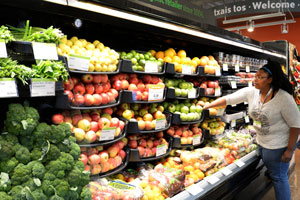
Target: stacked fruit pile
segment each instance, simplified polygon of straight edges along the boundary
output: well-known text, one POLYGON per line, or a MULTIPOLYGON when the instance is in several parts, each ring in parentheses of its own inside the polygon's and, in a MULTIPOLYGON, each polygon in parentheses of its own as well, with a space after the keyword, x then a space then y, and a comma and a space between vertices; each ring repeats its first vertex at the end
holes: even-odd
POLYGON ((84 105, 87 106, 95 106, 104 105, 115 102, 119 94, 117 90, 112 88, 111 87, 110 81, 107 75, 97 75, 85 74, 87 75, 82 75, 80 79, 76 77, 72 77, 66 82, 64 82, 64 87, 65 91, 64 92, 68 95, 68 99, 73 105, 78 106, 84 105))
POLYGON ((116 138, 121 135, 122 131, 124 130, 125 124, 123 121, 111 116, 113 113, 113 108, 106 108, 102 110, 84 111, 86 112, 81 115, 80 111, 76 110, 70 112, 65 110, 62 114, 56 114, 52 116, 52 122, 55 124, 60 124, 64 122, 68 123, 72 127, 72 131, 76 137, 76 141, 80 143, 93 143, 97 141, 103 141, 108 138, 101 137, 102 133, 104 129, 112 129, 114 133, 113 133, 111 139, 116 138))
POLYGON ((189 144, 193 144, 193 137, 196 136, 202 137, 202 131, 199 127, 198 128, 199 124, 193 124, 191 125, 184 125, 180 126, 176 125, 171 126, 166 132, 168 134, 174 137, 179 137, 182 145, 189 144))
POLYGON ((169 144, 163 136, 163 132, 160 132, 151 134, 143 135, 138 135, 136 134, 127 136, 127 137, 129 140, 128 144, 131 149, 138 149, 139 151, 140 158, 142 158, 156 156, 156 151, 158 146, 161 145, 166 145, 166 148, 168 148, 169 144))
POLYGON ((217 90, 222 91, 220 90, 219 81, 203 81, 200 86, 200 87, 205 89, 205 95, 209 95, 220 96, 221 94, 221 93, 220 91, 218 95, 216 91, 217 90))
POLYGON ((96 40, 92 43, 84 39, 79 39, 77 37, 73 37, 69 40, 66 38, 61 39, 61 43, 58 47, 57 51, 59 55, 65 56, 69 58, 69 56, 75 55, 84 56, 89 58, 89 67, 88 71, 93 72, 93 71, 100 72, 113 72, 117 70, 117 65, 119 61, 119 55, 115 50, 111 49, 100 42, 101 41, 96 40))
MULTIPOLYGON (((219 107, 209 108, 209 115, 212 116, 219 116, 223 115, 224 110, 226 106, 221 106, 223 107, 219 107)), ((207 104, 209 104, 211 102, 215 100, 215 99, 207 97, 200 97, 197 103, 199 105, 203 107, 207 104)))
POLYGON ((192 94, 192 91, 195 95, 196 97, 196 89, 194 88, 194 84, 192 82, 188 82, 183 79, 166 79, 168 78, 164 79, 164 82, 168 88, 174 88, 175 90, 175 96, 178 97, 188 97, 188 93, 191 92, 192 94))
POLYGON ((225 129, 226 123, 221 121, 221 118, 217 118, 215 119, 205 119, 201 124, 201 128, 204 129, 209 130, 210 135, 218 135, 223 133, 225 129))
POLYGON ((85 168, 85 171, 87 171, 91 172, 91 175, 96 175, 98 174, 107 172, 116 168, 121 165, 127 154, 126 153, 123 149, 127 144, 127 140, 125 139, 117 142, 112 145, 104 147, 100 146, 93 148, 80 147, 81 150, 80 159, 84 164, 85 168))

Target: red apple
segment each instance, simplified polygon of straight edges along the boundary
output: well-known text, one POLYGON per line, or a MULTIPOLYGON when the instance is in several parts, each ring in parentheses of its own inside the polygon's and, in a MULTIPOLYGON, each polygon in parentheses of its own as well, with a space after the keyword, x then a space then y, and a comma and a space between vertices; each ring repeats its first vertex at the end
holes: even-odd
POLYGON ((101 95, 97 94, 93 94, 94 100, 94 104, 95 106, 99 106, 102 102, 102 98, 101 95))
POLYGON ((112 158, 116 156, 117 156, 118 152, 119 154, 120 148, 118 145, 114 145, 110 147, 107 149, 107 150, 109 154, 109 157, 112 158))
POLYGON ((85 134, 85 138, 84 141, 88 143, 91 143, 95 142, 97 138, 96 135, 95 131, 91 130, 90 130, 85 134))
POLYGON ((94 94, 95 90, 95 88, 93 84, 88 84, 84 87, 86 88, 86 93, 89 94, 94 94))
POLYGON ((138 149, 140 157, 144 157, 145 152, 145 148, 140 146, 139 145, 138 149))
POLYGON ((101 95, 102 99, 102 104, 106 105, 107 104, 108 104, 109 97, 108 96, 106 93, 102 93, 101 95))
POLYGON ((94 165, 91 170, 91 175, 96 175, 100 173, 101 171, 101 167, 98 163, 97 165, 94 165))
POLYGON ((93 95, 89 94, 85 94, 84 97, 85 101, 85 105, 87 106, 91 106, 94 105, 95 100, 93 95))
POLYGON ((77 84, 74 88, 75 95, 76 94, 81 94, 82 95, 86 92, 85 87, 81 84, 77 84))
POLYGON ((87 84, 92 83, 93 79, 93 76, 90 74, 86 74, 82 76, 81 79, 83 83, 87 84))
POLYGON ((93 81, 91 81, 95 84, 97 84, 101 83, 102 79, 102 75, 96 74, 97 75, 93 75, 93 81))
POLYGON ((106 74, 102 75, 102 83, 107 83, 109 79, 108 80, 108 76, 109 75, 106 74))
POLYGON ((100 114, 96 112, 91 113, 90 115, 92 119, 92 121, 98 122, 98 121, 100 118, 100 114))
POLYGON ((113 109, 111 108, 105 108, 104 110, 103 108, 103 113, 106 114, 112 115, 113 113, 113 109))
POLYGON ((82 115, 83 119, 87 119, 90 123, 92 120, 91 116, 87 113, 83 113, 82 115))
POLYGON ((156 84, 159 83, 160 80, 159 79, 157 76, 152 76, 152 81, 151 82, 152 84, 156 84))
POLYGON ((121 149, 123 149, 124 145, 124 142, 121 140, 120 140, 114 144, 118 145, 120 148, 121 149))
POLYGON ((137 86, 134 84, 130 84, 128 88, 129 91, 137 91, 137 86))
POLYGON ((101 164, 102 172, 103 173, 104 173, 110 170, 110 164, 107 162, 101 164))
POLYGON ((118 154, 122 159, 123 160, 124 160, 126 156, 126 152, 124 150, 120 150, 118 154))
POLYGON ((138 83, 137 86, 137 90, 141 92, 144 92, 145 88, 145 85, 142 83, 138 83))
POLYGON ((74 85, 71 79, 69 79, 65 82, 63 82, 63 86, 65 90, 72 90, 74 86, 74 85))
POLYGON ((106 118, 100 118, 98 121, 98 122, 99 129, 103 130, 101 129, 106 128, 110 127, 110 120, 109 120, 106 118))
POLYGON ((129 84, 127 80, 122 80, 121 83, 122 84, 122 88, 123 90, 127 90, 129 86, 129 84))
POLYGON ((85 164, 83 165, 87 165, 88 159, 87 155, 81 153, 80 156, 80 160, 85 164))
POLYGON ((138 129, 140 130, 144 130, 146 125, 145 121, 141 120, 139 120, 138 123, 138 129))
POLYGON ((122 88, 122 81, 118 80, 114 81, 114 82, 112 87, 117 90, 121 90, 122 88))
POLYGON ((147 143, 145 139, 141 139, 139 142, 139 146, 146 147, 147 145, 147 143))
POLYGON ((72 124, 75 126, 77 126, 78 122, 82 119, 83 119, 82 115, 80 114, 75 114, 77 115, 73 115, 72 118, 72 124))
POLYGON ((74 96, 72 92, 73 91, 68 90, 65 90, 64 93, 68 95, 68 101, 71 102, 72 102, 74 96))
POLYGON ((119 126, 121 130, 123 130, 125 125, 125 122, 120 120, 119 121, 119 126))
POLYGON ((75 98, 73 98, 72 103, 77 106, 83 105, 85 101, 85 99, 83 95, 79 94, 75 94, 75 98))
POLYGON ((129 80, 130 84, 134 84, 137 85, 138 83, 138 78, 136 77, 131 78, 129 80))
POLYGON ((110 127, 119 127, 119 121, 121 121, 117 118, 115 117, 111 119, 110 122, 110 127))
POLYGON ((149 141, 148 139, 146 145, 148 148, 152 148, 153 146, 153 141, 149 139, 149 141))
POLYGON ((159 140, 154 140, 153 143, 153 147, 157 147, 160 143, 159 144, 159 140))
POLYGON ((105 92, 105 93, 109 91, 111 88, 111 84, 108 82, 104 83, 103 84, 103 92, 105 92))
POLYGON ((63 123, 64 121, 64 116, 61 114, 56 114, 52 116, 52 123, 57 124, 57 125, 63 123))
POLYGON ((150 121, 145 121, 145 130, 152 130, 152 122, 150 121))
POLYGON ((146 83, 151 83, 152 82, 152 78, 151 75, 147 75, 143 76, 143 82, 146 83))
POLYGON ((89 129, 95 132, 97 132, 99 128, 98 123, 99 122, 93 121, 91 123, 91 129, 89 129))
POLYGON ((103 86, 100 84, 94 84, 95 92, 97 94, 101 94, 103 91, 103 86))
POLYGON ((100 159, 100 163, 102 164, 108 161, 109 157, 108 152, 107 151, 103 151, 99 153, 100 159))
POLYGON ((91 168, 89 165, 85 165, 84 171, 90 172, 91 168))
POLYGON ((129 143, 128 143, 130 148, 135 149, 136 149, 138 145, 136 140, 130 140, 129 143))
POLYGON ((110 89, 110 91, 113 95, 115 100, 117 98, 119 94, 117 90, 115 89, 110 89))
POLYGON ((109 100, 107 101, 110 103, 114 101, 115 100, 114 96, 115 95, 110 92, 105 93, 107 94, 109 100))
POLYGON ((96 165, 100 163, 100 156, 97 154, 93 154, 89 156, 88 159, 88 163, 91 165, 96 165))
POLYGON ((143 93, 142 100, 144 101, 148 101, 148 94, 149 96, 148 92, 144 91, 143 93))
POLYGON ((78 84, 79 82, 79 78, 75 77, 71 77, 71 82, 72 82, 74 86, 78 84))

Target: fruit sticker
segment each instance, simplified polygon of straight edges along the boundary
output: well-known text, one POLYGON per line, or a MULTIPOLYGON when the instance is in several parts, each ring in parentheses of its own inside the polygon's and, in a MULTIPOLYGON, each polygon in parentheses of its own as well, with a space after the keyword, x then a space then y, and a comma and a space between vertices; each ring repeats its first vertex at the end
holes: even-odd
POLYGON ((149 92, 148 101, 154 101, 163 100, 164 90, 164 85, 160 85, 150 84, 149 87, 149 92))
POLYGON ((58 56, 56 46, 56 44, 52 43, 46 43, 36 42, 32 42, 32 45, 34 57, 37 60, 58 60, 58 56))
POLYGON ((146 61, 145 66, 145 72, 153 73, 158 72, 158 64, 156 62, 146 61))
POLYGON ((224 63, 223 66, 223 71, 228 71, 228 64, 224 63))
POLYGON ((235 66, 235 72, 239 72, 240 70, 239 69, 239 65, 237 63, 235 66))
POLYGON ((69 69, 74 69, 84 71, 88 71, 89 69, 90 58, 89 57, 81 56, 73 54, 70 54, 69 56, 68 65, 69 69))
POLYGON ((246 68, 246 72, 250 72, 250 66, 247 65, 246 68))
POLYGON ((190 65, 183 64, 182 67, 182 74, 192 74, 193 72, 193 67, 194 66, 190 65))
POLYGON ((200 144, 200 139, 201 139, 200 135, 194 135, 193 138, 193 145, 196 145, 200 144))
POLYGON ((165 144, 160 144, 162 145, 158 145, 156 149, 156 157, 160 156, 166 153, 167 151, 167 145, 165 144))
POLYGON ((6 44, 4 42, 0 42, 0 58, 7 58, 7 53, 6 44))
POLYGON ((196 89, 194 88, 190 89, 188 91, 188 98, 196 98, 196 89))
POLYGON ((165 128, 166 119, 164 118, 160 118, 162 119, 156 119, 155 130, 157 130, 165 128))
POLYGON ((108 128, 103 128, 101 132, 101 134, 99 140, 99 141, 103 141, 112 140, 114 139, 115 131, 116 133, 116 128, 114 127, 110 127, 108 128))
POLYGON ((31 85, 30 87, 31 97, 48 96, 55 96, 55 80, 51 79, 45 79, 33 78, 35 79, 31 79, 31 85))
POLYGON ((203 190, 198 184, 194 184, 190 186, 184 189, 192 195, 195 196, 203 191, 203 190))
POLYGON ((11 78, 1 78, 0 81, 0 98, 5 97, 18 97, 17 87, 16 84, 15 79, 11 78))

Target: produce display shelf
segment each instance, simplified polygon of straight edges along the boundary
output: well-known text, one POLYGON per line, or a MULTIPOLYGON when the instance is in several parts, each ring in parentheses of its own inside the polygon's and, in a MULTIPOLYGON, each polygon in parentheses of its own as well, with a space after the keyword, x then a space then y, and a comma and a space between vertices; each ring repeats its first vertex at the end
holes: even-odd
POLYGON ((129 73, 143 74, 158 75, 163 75, 165 74, 166 66, 168 64, 164 63, 162 67, 162 71, 160 72, 150 72, 136 71, 132 69, 132 63, 131 61, 126 59, 122 59, 120 63, 121 64, 120 67, 120 72, 129 73))
POLYGON ((148 103, 159 103, 163 102, 166 98, 167 88, 164 88, 164 90, 163 99, 154 101, 149 101, 133 100, 135 99, 135 95, 133 91, 125 90, 123 90, 121 95, 118 96, 121 96, 121 103, 139 103, 143 104, 148 103))
POLYGON ((204 94, 204 90, 205 92, 204 88, 196 87, 198 88, 194 88, 196 89, 196 93, 195 97, 191 98, 185 97, 180 97, 175 95, 175 89, 173 88, 167 88, 167 94, 166 98, 171 99, 177 99, 181 100, 188 99, 197 99, 200 95, 204 94))
POLYGON ((137 149, 130 149, 129 163, 130 162, 144 162, 158 160, 164 157, 168 156, 172 149, 173 142, 173 138, 170 136, 165 134, 165 136, 164 136, 168 143, 168 148, 165 154, 156 157, 156 156, 141 158, 139 154, 139 150, 137 149))
MULTIPOLYGON (((165 127, 161 129, 147 130, 139 130, 138 126, 138 122, 136 121, 127 120, 128 121, 127 132, 129 134, 147 134, 157 132, 163 131, 169 129, 170 125, 171 127, 171 123, 172 115, 169 113, 164 113, 166 116, 166 121, 167 123, 165 127)), ((121 118, 121 119, 126 120, 126 119, 122 117, 121 118)))
POLYGON ((219 134, 215 135, 211 135, 209 130, 207 129, 202 129, 202 133, 203 133, 205 139, 211 139, 216 140, 221 137, 222 137, 224 133, 219 134))
POLYGON ((202 144, 203 144, 204 140, 204 137, 203 134, 200 140, 200 143, 195 145, 191 144, 181 144, 180 139, 179 137, 173 137, 173 144, 172 148, 178 148, 180 149, 191 148, 199 146, 202 144))
POLYGON ((91 175, 90 178, 91 181, 96 180, 99 178, 101 178, 113 175, 120 172, 121 171, 126 167, 129 161, 130 149, 124 149, 125 153, 126 151, 126 156, 124 160, 122 161, 121 165, 117 167, 114 169, 108 171, 104 173, 101 173, 97 175, 91 175))
MULTIPOLYGON (((240 66, 238 71, 235 71, 235 66, 229 65, 228 66, 228 71, 242 72, 246 72, 246 68, 244 67, 241 68, 240 66)), ((258 69, 252 69, 254 68, 250 66, 250 71, 246 73, 254 72, 257 72, 258 69)), ((223 72, 228 72, 224 70, 224 69, 223 67, 223 72)))
POLYGON ((172 63, 167 63, 166 65, 166 69, 165 73, 168 74, 179 76, 179 77, 184 76, 190 76, 195 77, 199 76, 200 71, 200 67, 197 66, 196 71, 195 73, 190 74, 186 74, 175 72, 175 65, 172 63))
POLYGON ((233 120, 243 119, 245 114, 245 112, 238 112, 230 114, 225 113, 223 116, 224 122, 229 123, 233 120))
POLYGON ((229 87, 233 90, 235 90, 242 87, 248 87, 249 86, 248 83, 244 83, 236 82, 236 84, 237 88, 232 88, 231 81, 227 81, 225 82, 221 82, 218 84, 224 86, 229 87))
POLYGON ((77 144, 81 147, 94 147, 107 145, 115 143, 120 140, 124 138, 126 135, 128 127, 128 122, 125 122, 125 124, 124 128, 118 137, 114 138, 113 140, 103 141, 97 141, 93 143, 88 143, 90 144, 86 143, 87 144, 83 143, 79 143, 77 144))
POLYGON ((84 71, 69 69, 69 73, 80 74, 91 74, 95 75, 99 74, 102 75, 106 74, 109 75, 118 74, 120 71, 121 64, 119 61, 118 66, 118 67, 116 71, 112 72, 97 72, 93 71, 93 72, 88 71, 84 71))
POLYGON ((233 188, 237 187, 241 182, 240 180, 247 180, 246 177, 253 174, 249 174, 256 170, 256 168, 259 163, 260 159, 257 155, 257 151, 253 151, 240 159, 222 169, 215 173, 205 178, 201 181, 197 183, 190 186, 190 189, 186 189, 182 192, 169 199, 172 200, 183 200, 206 199, 217 199, 222 198, 222 196, 228 193, 232 192, 233 188))
POLYGON ((119 95, 117 99, 116 98, 116 102, 103 105, 95 106, 79 106, 71 105, 69 101, 68 100, 68 95, 65 94, 61 96, 58 96, 56 99, 55 107, 61 109, 75 109, 79 110, 94 109, 101 109, 105 108, 112 107, 116 106, 120 104, 120 100, 121 98, 122 92, 119 92, 119 95))
POLYGON ((209 110, 203 110, 203 115, 204 113, 205 118, 221 118, 224 116, 222 115, 210 115, 209 110))
POLYGON ((182 121, 180 118, 180 114, 173 113, 168 111, 168 113, 171 113, 172 115, 172 124, 179 124, 177 125, 184 124, 194 124, 202 122, 204 120, 204 116, 202 112, 199 120, 189 121, 182 121))

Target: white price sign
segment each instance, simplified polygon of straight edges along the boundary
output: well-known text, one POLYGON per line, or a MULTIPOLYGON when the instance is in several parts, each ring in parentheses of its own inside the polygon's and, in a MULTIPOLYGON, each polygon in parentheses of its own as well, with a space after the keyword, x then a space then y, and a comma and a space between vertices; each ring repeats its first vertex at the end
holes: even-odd
POLYGON ((221 96, 221 88, 215 88, 215 96, 221 96))
POLYGON ((164 90, 164 86, 162 85, 158 85, 150 84, 149 87, 149 92, 148 101, 154 101, 163 100, 164 90))
POLYGON ((236 125, 236 120, 232 120, 231 123, 231 127, 235 127, 236 125))
POLYGON ((240 67, 237 63, 235 66, 235 72, 239 72, 240 71, 240 67))
POLYGON ((32 42, 33 51, 34 57, 36 60, 58 60, 58 56, 57 51, 56 44, 52 43, 46 43, 36 42, 32 42))
POLYGON ((196 98, 196 94, 197 90, 194 88, 193 88, 189 90, 188 93, 188 98, 196 98))
POLYGON ((246 164, 244 162, 240 160, 237 160, 233 162, 239 167, 241 167, 246 164))
POLYGON ((247 65, 246 68, 246 72, 250 72, 250 66, 247 65))
POLYGON ((227 176, 232 173, 232 171, 226 167, 220 170, 222 174, 223 173, 226 177, 227 176))
POLYGON ((116 128, 114 127, 110 127, 108 128, 103 128, 101 132, 101 134, 99 140, 99 141, 103 141, 112 140, 114 139, 115 131, 116 133, 116 128))
POLYGON ((203 189, 199 186, 196 184, 194 184, 190 186, 185 189, 185 190, 191 194, 191 195, 195 196, 203 191, 203 189))
POLYGON ((248 87, 253 87, 252 81, 249 81, 248 83, 248 87))
POLYGON ((213 175, 209 176, 204 178, 204 179, 211 184, 214 184, 220 180, 220 179, 213 175))
POLYGON ((6 43, 4 42, 0 42, 0 58, 7 58, 7 52, 6 43))
POLYGON ((245 123, 249 123, 250 121, 249 116, 248 115, 244 117, 245 121, 245 123))
POLYGON ((165 128, 166 120, 165 118, 160 118, 162 119, 156 119, 155 130, 157 130, 165 128))
POLYGON ((183 64, 182 67, 182 74, 193 74, 193 66, 191 65, 187 65, 183 64))
POLYGON ((18 93, 16 84, 15 79, 11 78, 1 78, 0 81, 0 98, 5 97, 18 97, 18 93))
POLYGON ((224 108, 221 108, 217 109, 217 116, 223 116, 225 109, 224 108))
POLYGON ((200 135, 194 135, 193 138, 193 145, 197 145, 200 144, 201 140, 201 139, 200 135))
POLYGON ((221 76, 221 72, 220 68, 217 68, 215 72, 216 77, 217 76, 221 76))
POLYGON ((166 153, 167 151, 167 145, 165 144, 161 144, 163 145, 158 145, 156 148, 156 157, 160 156, 166 153))
POLYGON ((45 79, 33 78, 35 79, 31 79, 31 88, 30 86, 31 92, 31 97, 49 96, 55 96, 55 80, 51 79, 45 79))
POLYGON ((68 65, 69 69, 74 69, 84 71, 88 71, 89 69, 90 58, 88 57, 82 56, 71 54, 69 56, 68 65))
POLYGON ((228 71, 228 64, 223 64, 223 71, 228 71))
POLYGON ((231 85, 232 89, 236 89, 237 87, 236 81, 231 81, 231 85))
POLYGON ((155 62, 147 61, 145 64, 145 72, 153 73, 158 72, 158 64, 155 62))
POLYGON ((234 104, 230 106, 235 107, 236 107, 236 104, 234 104))

